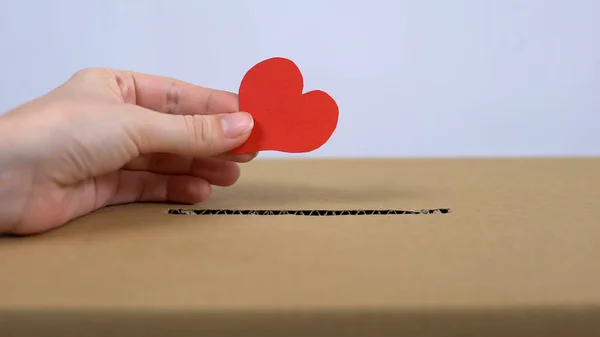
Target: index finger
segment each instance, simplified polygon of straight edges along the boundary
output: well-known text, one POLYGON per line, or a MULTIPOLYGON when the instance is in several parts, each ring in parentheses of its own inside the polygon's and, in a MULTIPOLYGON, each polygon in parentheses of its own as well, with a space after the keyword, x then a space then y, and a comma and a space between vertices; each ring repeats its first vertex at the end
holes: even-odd
POLYGON ((133 100, 135 104, 158 112, 182 115, 205 114, 214 114, 227 113, 239 111, 239 106, 238 95, 231 92, 203 87, 179 80, 155 75, 132 72, 116 71, 116 75, 123 92, 133 100))
MULTIPOLYGON (((229 113, 239 111, 239 102, 237 94, 226 91, 203 87, 179 80, 150 74, 117 71, 116 75, 123 92, 128 93, 135 104, 154 111, 172 114, 184 115, 229 113)), ((221 159, 244 163, 253 160, 258 153, 252 153, 244 155, 234 155, 224 154, 221 159)))

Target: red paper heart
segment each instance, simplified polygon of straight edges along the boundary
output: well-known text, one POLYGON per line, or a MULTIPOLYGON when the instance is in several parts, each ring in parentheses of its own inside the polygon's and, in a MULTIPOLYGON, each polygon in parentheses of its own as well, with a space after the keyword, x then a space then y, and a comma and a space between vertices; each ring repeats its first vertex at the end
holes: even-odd
POLYGON ((335 100, 324 91, 316 90, 302 94, 304 85, 302 73, 293 61, 284 58, 276 57, 260 62, 249 70, 242 80, 239 91, 239 99, 240 111, 248 112, 253 116, 255 125, 253 130, 247 141, 239 147, 233 150, 232 153, 239 154, 270 150, 292 153, 308 152, 317 149, 329 140, 337 125, 339 111, 335 100))

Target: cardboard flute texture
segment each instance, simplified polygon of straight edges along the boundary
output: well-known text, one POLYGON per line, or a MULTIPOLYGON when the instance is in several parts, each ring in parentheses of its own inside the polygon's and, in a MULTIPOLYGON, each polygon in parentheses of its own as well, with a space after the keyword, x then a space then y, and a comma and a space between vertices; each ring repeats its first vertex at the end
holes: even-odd
POLYGON ((215 188, 212 198, 196 206, 141 204, 106 208, 46 234, 24 238, 0 237, 0 330, 8 335, 165 336, 184 334, 285 336, 400 336, 598 336, 600 326, 600 159, 434 159, 408 160, 258 160, 243 166, 241 181, 229 188, 215 188), (347 216, 167 215, 171 208, 268 210, 315 209, 414 209, 451 208, 447 214, 347 216))

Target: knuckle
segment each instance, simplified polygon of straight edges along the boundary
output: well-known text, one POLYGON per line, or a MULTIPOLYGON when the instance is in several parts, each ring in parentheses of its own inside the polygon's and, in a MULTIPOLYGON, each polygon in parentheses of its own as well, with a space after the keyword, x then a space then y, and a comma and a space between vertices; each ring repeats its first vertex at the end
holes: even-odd
MULTIPOLYGON (((66 82, 70 83, 74 83, 74 88, 80 89, 83 88, 94 88, 95 85, 100 82, 112 83, 115 82, 115 71, 107 68, 84 68, 74 73, 72 77, 66 82)), ((119 90, 119 87, 111 89, 119 90)))
POLYGON ((109 71, 109 70, 105 68, 91 67, 89 67, 76 71, 72 77, 73 78, 82 79, 95 78, 107 76, 105 75, 110 72, 109 71))
POLYGON ((132 72, 128 71, 124 71, 120 72, 114 72, 115 83, 116 85, 114 88, 116 93, 125 103, 129 103, 133 104, 137 101, 135 83, 135 78, 132 72))
POLYGON ((177 114, 180 98, 180 87, 176 81, 171 81, 169 88, 166 92, 165 103, 166 107, 165 108, 166 112, 172 114, 177 114))
POLYGON ((122 102, 129 103, 135 103, 136 97, 135 79, 132 73, 128 71, 119 71, 108 68, 88 67, 75 72, 68 82, 73 83, 72 88, 81 89, 85 91, 104 92, 106 89, 122 102))

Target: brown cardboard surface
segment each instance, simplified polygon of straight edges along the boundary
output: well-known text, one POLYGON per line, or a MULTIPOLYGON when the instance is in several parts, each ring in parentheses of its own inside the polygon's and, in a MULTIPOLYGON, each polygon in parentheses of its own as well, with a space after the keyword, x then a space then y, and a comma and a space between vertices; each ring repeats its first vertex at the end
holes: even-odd
POLYGON ((211 335, 237 333, 269 335, 396 335, 400 333, 423 336, 486 335, 570 336, 597 335, 600 329, 600 159, 478 159, 364 160, 260 160, 243 166, 243 178, 232 188, 216 188, 210 201, 194 206, 144 204, 110 207, 77 220, 67 226, 39 236, 23 238, 0 238, 0 330, 22 333, 49 332, 113 335, 140 333, 149 337, 199 331, 211 335), (241 209, 408 209, 451 208, 449 214, 318 217, 295 216, 167 215, 168 208, 241 209))

